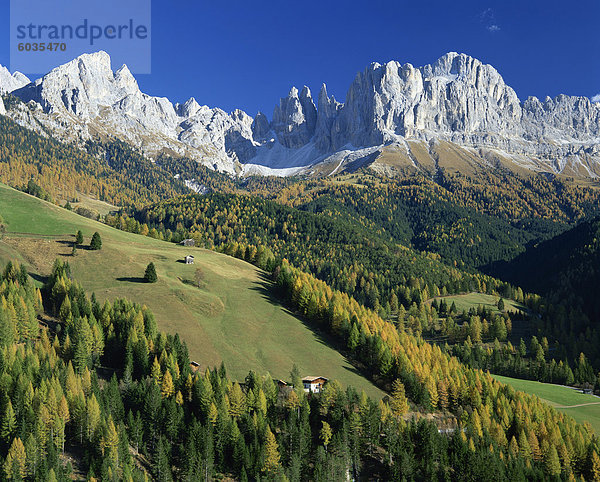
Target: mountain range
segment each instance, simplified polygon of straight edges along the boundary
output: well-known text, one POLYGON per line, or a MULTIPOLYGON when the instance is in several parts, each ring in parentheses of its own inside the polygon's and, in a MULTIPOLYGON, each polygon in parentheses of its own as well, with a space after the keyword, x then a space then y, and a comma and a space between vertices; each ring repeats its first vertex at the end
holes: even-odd
POLYGON ((0 66, 0 92, 11 94, 23 102, 0 102, 0 113, 43 135, 51 135, 63 141, 83 144, 86 140, 118 138, 131 144, 153 159, 161 154, 188 157, 217 170, 233 174, 317 175, 348 171, 365 166, 389 175, 407 171, 420 171, 433 175, 440 167, 471 172, 493 166, 503 166, 512 170, 544 172, 582 178, 597 178, 600 174, 600 104, 587 98, 562 95, 542 100, 531 97, 522 102, 493 67, 467 55, 451 52, 429 65, 418 67, 393 61, 383 64, 373 63, 355 77, 342 104, 328 94, 324 84, 315 101, 308 86, 299 90, 295 87, 275 106, 271 120, 260 111, 253 117, 238 109, 231 113, 199 104, 193 97, 182 104, 174 104, 165 97, 154 97, 141 92, 136 80, 125 65, 113 72, 107 52, 82 55, 32 82, 20 73, 12 74, 0 66))

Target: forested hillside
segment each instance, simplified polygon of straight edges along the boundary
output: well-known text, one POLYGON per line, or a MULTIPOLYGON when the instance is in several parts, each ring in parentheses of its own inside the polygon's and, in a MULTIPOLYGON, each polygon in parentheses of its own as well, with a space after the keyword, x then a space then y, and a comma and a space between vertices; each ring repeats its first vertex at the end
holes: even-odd
POLYGON ((20 126, 6 116, 0 116, 0 181, 25 191, 30 180, 42 189, 31 193, 56 202, 74 201, 82 194, 119 206, 129 206, 172 198, 191 191, 184 183, 185 179, 193 180, 196 185, 204 188, 232 192, 243 186, 256 192, 269 192, 277 187, 285 185, 285 181, 262 178, 241 182, 185 159, 175 160, 166 156, 161 157, 157 162, 153 162, 128 145, 113 139, 102 141, 88 141, 83 148, 59 142, 49 136, 45 137, 20 126))
POLYGON ((416 176, 396 181, 374 176, 343 178, 351 182, 295 185, 282 189, 276 198, 278 202, 345 221, 357 220, 368 228, 384 232, 392 239, 404 245, 411 245, 420 250, 439 253, 448 264, 456 261, 467 267, 481 267, 498 260, 508 260, 523 252, 528 243, 548 239, 584 217, 600 213, 600 190, 584 188, 556 179, 548 180, 540 176, 521 176, 499 169, 491 169, 471 177, 439 171, 434 180, 416 176))
MULTIPOLYGON (((593 367, 599 366, 594 337, 582 340, 581 319, 573 305, 556 298, 542 300, 518 287, 464 268, 477 260, 469 254, 483 253, 487 262, 504 257, 510 259, 525 248, 525 241, 549 236, 579 218, 565 200, 555 208, 566 223, 557 223, 539 211, 529 211, 510 221, 506 215, 494 217, 487 213, 485 203, 464 208, 450 191, 426 180, 407 180, 397 183, 374 185, 324 185, 314 182, 286 187, 277 196, 277 202, 250 196, 212 194, 205 196, 190 195, 170 202, 154 204, 133 213, 134 219, 123 214, 107 218, 109 224, 129 231, 147 234, 176 242, 191 236, 197 243, 269 268, 262 259, 268 251, 278 259, 285 259, 378 312, 385 319, 391 319, 428 338, 451 344, 449 350, 470 366, 489 369, 496 373, 553 382, 595 386, 599 383, 593 367), (518 315, 501 319, 474 306, 471 310, 460 311, 433 305, 423 306, 423 302, 435 297, 471 291, 491 294, 524 303, 518 315), (428 247, 446 255, 415 251, 400 244, 414 244, 420 239, 430 239, 428 247), (517 337, 511 335, 513 321, 517 323, 517 337), (579 324, 564 322, 577 318, 579 324), (493 344, 486 348, 481 342, 493 344), (540 353, 542 339, 545 347, 540 353)), ((578 206, 593 213, 588 197, 596 195, 571 187, 573 195, 582 194, 578 206)), ((554 188, 557 196, 563 196, 562 183, 548 181, 537 190, 554 188)), ((530 265, 529 272, 538 273, 530 265)), ((530 199, 532 209, 537 204, 530 199)))
MULTIPOLYGON (((504 284, 480 273, 469 273, 442 263, 438 254, 419 252, 399 244, 381 229, 360 219, 334 217, 295 209, 272 201, 245 195, 210 194, 206 196, 190 195, 162 203, 154 204, 135 212, 132 220, 124 214, 106 219, 109 224, 129 231, 149 233, 152 228, 165 239, 176 242, 189 237, 196 239, 198 245, 225 250, 230 255, 242 251, 241 257, 254 262, 257 248, 261 246, 267 248, 279 259, 286 258, 301 269, 306 270, 372 308, 388 310, 393 297, 407 306, 414 301, 424 300, 441 293, 497 289, 504 284)), ((511 288, 507 285, 503 290, 510 297, 511 288)))
POLYGON ((600 281, 600 219, 583 222, 576 227, 550 240, 532 247, 509 263, 499 263, 494 266, 494 271, 504 278, 512 280, 530 289, 544 294, 548 300, 547 311, 551 314, 547 318, 546 330, 561 339, 573 354, 582 351, 592 357, 596 368, 600 362, 600 332, 597 322, 600 318, 600 307, 598 300, 600 281))
MULTIPOLYGON (((220 472, 244 480, 253 479, 330 480, 363 472, 389 479, 405 477, 463 479, 536 477, 575 473, 589 476, 600 468, 596 443, 584 428, 531 397, 512 391, 481 372, 470 371, 429 345, 416 344, 409 336, 396 334, 387 340, 378 317, 350 304, 364 337, 368 333, 393 351, 391 376, 424 380, 425 398, 415 399, 416 384, 407 390, 414 403, 456 413, 458 429, 449 435, 440 435, 431 422, 405 423, 403 415, 409 408, 402 382, 394 382, 390 401, 376 403, 332 381, 321 395, 306 398, 303 390, 279 390, 271 378, 250 373, 243 384, 228 380, 225 369, 192 373, 186 347, 178 337, 157 332, 152 312, 125 299, 100 305, 71 279, 69 265, 58 260, 42 292, 34 288, 26 271, 11 262, 1 275, 0 349, 4 399, 2 414, 2 453, 4 474, 8 479, 63 480, 71 476, 117 480, 143 480, 149 473, 158 480, 211 478, 220 472), (34 321, 44 310, 57 318, 40 329, 34 321), (436 380, 441 390, 433 397, 436 380)), ((295 286, 303 275, 283 265, 278 278, 282 288, 295 286)), ((327 292, 327 286, 304 277, 303 285, 327 292)), ((337 331, 335 317, 329 320, 331 331, 337 331)), ((294 372, 289 381, 301 387, 294 372)))

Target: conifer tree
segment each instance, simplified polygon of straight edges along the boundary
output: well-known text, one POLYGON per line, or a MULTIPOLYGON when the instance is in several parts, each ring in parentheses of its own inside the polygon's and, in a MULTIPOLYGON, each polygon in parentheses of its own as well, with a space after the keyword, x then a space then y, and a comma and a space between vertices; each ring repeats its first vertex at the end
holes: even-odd
POLYGON ((174 391, 174 386, 173 379, 169 370, 168 369, 162 378, 161 393, 163 398, 169 398, 173 395, 174 391))
POLYGON ((593 480, 600 480, 600 457, 595 449, 592 452, 592 474, 593 480))
POLYGON ((102 439, 101 445, 103 453, 106 453, 116 469, 119 465, 119 452, 118 448, 119 442, 119 436, 112 418, 110 416, 108 422, 105 426, 104 433, 102 439))
POLYGON ((90 245, 90 249, 93 250, 100 250, 102 247, 102 241, 99 233, 95 231, 91 239, 90 245))
POLYGON ((87 401, 86 419, 86 423, 87 437, 89 441, 93 441, 96 435, 97 430, 101 419, 101 414, 100 407, 96 398, 94 394, 91 394, 90 398, 87 401))
POLYGON ((390 407, 393 413, 396 417, 400 417, 408 412, 409 408, 408 400, 405 394, 405 387, 399 379, 396 379, 392 384, 392 389, 390 401, 390 407))
POLYGON ((544 468, 547 475, 551 477, 559 476, 561 472, 561 466, 557 451, 554 445, 549 445, 549 447, 546 451, 544 455, 544 468))
POLYGON ((239 383, 235 382, 231 389, 229 393, 229 413, 232 417, 236 418, 241 416, 245 412, 246 408, 246 398, 240 387, 239 383))
POLYGON ((330 442, 333 435, 333 434, 332 430, 330 426, 326 421, 322 421, 322 427, 319 434, 319 437, 322 442, 326 452, 327 452, 327 448, 330 442))
POLYGON ((2 438, 7 445, 10 443, 15 432, 17 426, 17 422, 13 406, 9 398, 5 410, 3 416, 1 428, 1 434, 2 438))
POLYGON ((25 448, 20 438, 16 437, 13 441, 9 449, 5 462, 4 467, 7 479, 18 480, 24 479, 26 475, 26 465, 27 457, 25 448))
POLYGON ((148 283, 153 283, 157 282, 158 279, 155 266, 153 262, 152 262, 147 265, 144 276, 144 280, 148 283))
POLYGON ((268 474, 273 475, 278 471, 279 467, 280 455, 278 449, 278 445, 274 435, 271 430, 270 426, 267 425, 265 437, 265 458, 263 467, 263 471, 267 472, 268 474))

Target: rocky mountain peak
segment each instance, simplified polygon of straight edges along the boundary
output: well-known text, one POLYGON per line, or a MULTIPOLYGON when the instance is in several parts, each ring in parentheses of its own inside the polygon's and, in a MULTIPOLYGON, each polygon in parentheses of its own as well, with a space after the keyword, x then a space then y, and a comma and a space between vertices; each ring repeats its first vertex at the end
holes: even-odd
POLYGON ((259 111, 255 117, 251 126, 252 131, 253 139, 260 141, 265 140, 270 131, 270 127, 269 122, 267 118, 263 113, 259 111))
POLYGON ((272 127, 277 136, 280 143, 287 148, 298 148, 303 146, 309 142, 315 132, 317 112, 309 89, 305 85, 299 97, 297 87, 292 87, 287 97, 281 98, 279 104, 274 108, 272 127))
POLYGON ((139 89, 137 81, 128 68, 127 65, 124 64, 120 69, 115 72, 114 78, 117 84, 125 90, 132 93, 139 91, 139 89))
POLYGON ((23 74, 19 72, 12 74, 10 72, 6 67, 0 65, 0 95, 2 94, 9 93, 30 83, 30 80, 23 74))
POLYGON ((54 69, 43 77, 28 85, 16 91, 15 95, 20 96, 25 102, 32 100, 40 104, 46 112, 66 111, 85 119, 92 119, 98 115, 101 106, 110 106, 128 96, 140 94, 137 82, 126 66, 121 67, 115 74, 112 70, 110 56, 105 52, 101 51, 91 54, 83 54, 70 62, 54 69))
POLYGON ((335 121, 342 106, 333 96, 329 97, 327 91, 326 83, 323 83, 319 92, 318 100, 317 119, 315 131, 315 143, 318 149, 323 152, 327 152, 331 150, 332 146, 332 131, 335 121))
POLYGON ((189 98, 184 104, 176 104, 175 109, 178 115, 184 118, 188 118, 196 114, 201 108, 201 107, 198 103, 194 97, 189 98))
MULTIPOLYGON (((102 132, 127 140, 150 155, 166 150, 195 158, 215 168, 234 173, 248 165, 248 172, 271 173, 273 169, 281 169, 286 175, 333 158, 339 167, 344 156, 365 150, 372 154, 388 145, 407 146, 406 140, 419 140, 431 145, 445 140, 470 149, 494 149, 518 160, 534 158, 543 165, 553 158, 551 170, 562 169, 568 159, 580 159, 584 170, 593 163, 600 165, 600 104, 584 97, 559 96, 542 100, 532 97, 522 103, 495 68, 465 54, 453 52, 444 55, 431 64, 420 67, 393 61, 382 64, 374 62, 356 75, 348 90, 343 104, 328 94, 326 84, 321 85, 316 104, 308 87, 290 89, 274 108, 272 122, 260 111, 254 119, 238 108, 229 114, 220 109, 201 105, 193 98, 175 106, 167 99, 143 94, 131 72, 124 66, 112 73, 109 54, 100 52, 81 56, 13 92, 24 101, 35 101, 40 107, 20 117, 22 122, 62 132, 65 138, 76 134, 81 140, 102 132)), ((0 89, 29 80, 0 67, 0 89)))

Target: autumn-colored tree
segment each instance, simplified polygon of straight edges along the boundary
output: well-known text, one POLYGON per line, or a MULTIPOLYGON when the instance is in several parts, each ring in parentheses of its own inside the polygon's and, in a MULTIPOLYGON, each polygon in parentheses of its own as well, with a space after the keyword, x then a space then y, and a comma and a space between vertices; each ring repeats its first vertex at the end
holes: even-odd
POLYGON ((93 393, 87 401, 86 422, 87 433, 87 437, 89 441, 93 441, 101 419, 101 414, 100 407, 96 398, 93 393))
POLYGON ((395 416, 399 417, 407 413, 409 409, 409 405, 408 400, 405 394, 405 390, 404 386, 400 380, 396 379, 392 384, 392 389, 390 401, 390 407, 392 411, 395 416))
POLYGON ((236 418, 241 416, 246 410, 246 398, 239 384, 240 383, 235 382, 232 387, 229 393, 229 413, 231 416, 236 418))
POLYGON ((151 377, 156 385, 160 385, 162 380, 162 376, 161 367, 156 356, 154 359, 151 370, 151 377))
POLYGON ((267 425, 265 437, 265 458, 263 467, 263 471, 272 474, 276 473, 279 468, 279 464, 280 456, 278 449, 278 445, 275 437, 271 430, 271 428, 267 425))
POLYGON ((4 465, 4 469, 7 479, 14 480, 21 480, 25 478, 26 474, 26 464, 27 458, 25 448, 20 438, 15 438, 10 446, 4 465))
POLYGON ((218 410, 214 402, 211 402, 210 406, 209 407, 208 418, 210 422, 213 427, 215 426, 218 418, 218 410))
POLYGON ((332 430, 330 426, 326 421, 322 421, 322 427, 319 434, 319 437, 323 444, 326 451, 333 434, 332 430))
POLYGON ((11 400, 9 399, 6 405, 6 408, 2 419, 1 432, 1 437, 7 445, 11 441, 16 429, 17 423, 15 414, 11 400))
POLYGON ((594 451, 593 449, 591 458, 592 466, 592 476, 594 481, 600 481, 600 457, 595 449, 594 451))
POLYGON ((168 369, 162 378, 161 393, 163 398, 170 398, 173 394, 175 389, 173 379, 169 370, 168 369))
POLYGON ((557 451, 554 445, 550 445, 545 452, 543 457, 544 463, 544 468, 547 475, 551 477, 559 476, 561 472, 561 466, 557 451))
POLYGON ((259 389, 258 394, 256 398, 255 405, 254 405, 256 410, 261 413, 262 413, 264 417, 267 413, 267 401, 266 396, 262 389, 259 389))
POLYGON ((537 462, 542 460, 542 454, 539 443, 538 438, 532 428, 529 433, 528 439, 529 445, 531 448, 531 452, 533 460, 537 462))
POLYGON ((101 445, 102 450, 103 454, 106 452, 109 458, 114 465, 114 467, 118 467, 119 463, 119 449, 118 451, 119 439, 118 433, 112 418, 113 417, 109 417, 108 423, 106 424, 102 438, 101 445))

